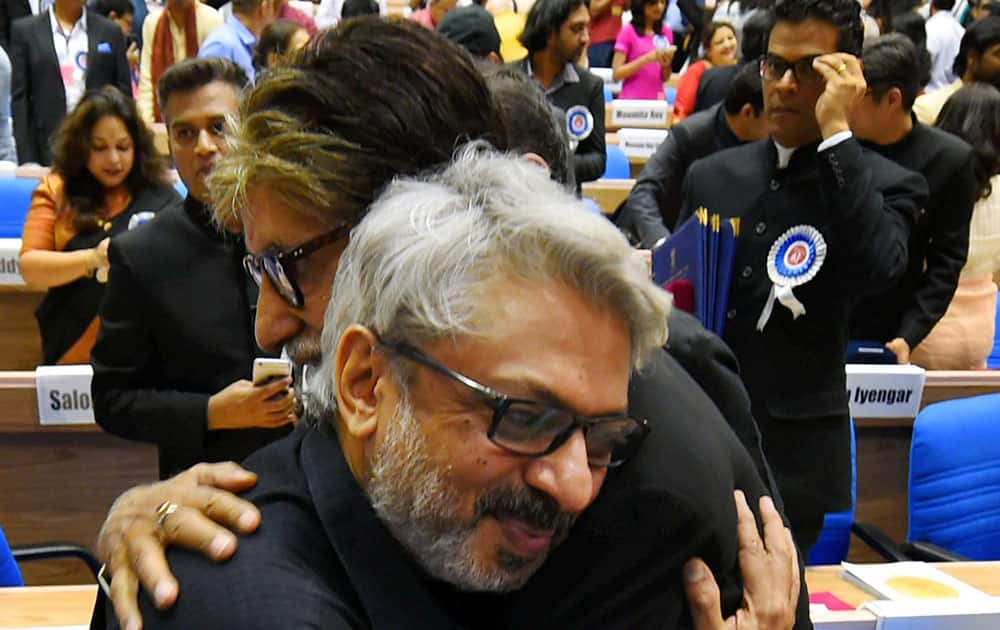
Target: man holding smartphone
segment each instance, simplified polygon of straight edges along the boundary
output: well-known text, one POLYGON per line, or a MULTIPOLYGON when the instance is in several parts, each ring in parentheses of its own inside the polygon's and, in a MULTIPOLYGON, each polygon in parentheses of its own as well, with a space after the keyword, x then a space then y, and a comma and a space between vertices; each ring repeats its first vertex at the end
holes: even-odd
POLYGON ((246 76, 233 62, 215 58, 186 60, 165 72, 159 84, 172 155, 189 193, 183 204, 166 210, 154 220, 129 232, 108 251, 112 269, 100 314, 104 325, 91 358, 94 369, 92 385, 96 421, 107 431, 125 438, 158 444, 160 478, 166 478, 198 462, 239 460, 289 431, 295 418, 290 376, 256 385, 249 380, 252 361, 263 354, 255 342, 253 324, 258 287, 243 272, 244 247, 239 236, 217 232, 205 203, 208 190, 205 180, 227 148, 224 136, 226 116, 236 113, 246 76))
POLYGON ((763 450, 775 474, 795 539, 804 557, 819 537, 825 512, 846 509, 851 505, 850 425, 844 366, 850 315, 859 296, 891 287, 906 271, 909 233, 928 190, 922 177, 863 149, 850 130, 851 115, 867 88, 860 61, 863 32, 858 3, 853 0, 779 0, 774 7, 775 21, 761 65, 765 112, 771 139, 726 150, 695 163, 686 174, 680 222, 701 206, 722 216, 742 218, 724 338, 738 358, 763 441, 763 450))

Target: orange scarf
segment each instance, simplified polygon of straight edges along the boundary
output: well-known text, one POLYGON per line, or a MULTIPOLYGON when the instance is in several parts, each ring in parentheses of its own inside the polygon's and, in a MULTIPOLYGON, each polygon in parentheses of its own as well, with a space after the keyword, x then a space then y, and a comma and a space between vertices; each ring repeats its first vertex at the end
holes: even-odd
MULTIPOLYGON (((154 122, 162 122, 162 117, 156 91, 156 87, 162 74, 175 63, 174 54, 174 47, 170 25, 169 9, 165 8, 160 15, 156 27, 153 44, 151 71, 151 83, 153 87, 154 122)), ((187 13, 185 21, 186 58, 196 57, 199 49, 196 18, 196 6, 192 6, 187 13)))

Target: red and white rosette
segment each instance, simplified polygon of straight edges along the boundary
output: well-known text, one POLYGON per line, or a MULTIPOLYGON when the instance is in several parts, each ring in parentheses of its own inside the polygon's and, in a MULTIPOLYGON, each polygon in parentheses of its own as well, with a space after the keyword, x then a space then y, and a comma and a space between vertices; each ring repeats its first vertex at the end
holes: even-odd
POLYGON ((794 319, 806 313, 805 307, 795 296, 792 289, 812 280, 821 268, 827 254, 827 246, 821 233, 814 227, 807 225, 799 225, 788 229, 771 245, 767 260, 767 272, 772 285, 769 295, 756 326, 758 331, 762 331, 770 318, 775 299, 791 311, 794 319))

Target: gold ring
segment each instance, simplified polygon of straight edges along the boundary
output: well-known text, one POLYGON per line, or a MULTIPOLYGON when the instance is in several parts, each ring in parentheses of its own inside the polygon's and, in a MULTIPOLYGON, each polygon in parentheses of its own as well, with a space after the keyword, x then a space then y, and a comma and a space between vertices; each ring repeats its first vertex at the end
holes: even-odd
POLYGON ((175 512, 179 507, 178 505, 168 500, 162 503, 157 507, 156 512, 157 517, 156 520, 156 524, 158 528, 162 528, 164 524, 166 517, 175 512))
POLYGON ((837 73, 841 75, 845 74, 846 70, 847 70, 847 66, 845 63, 841 63, 837 69, 836 70, 837 73))

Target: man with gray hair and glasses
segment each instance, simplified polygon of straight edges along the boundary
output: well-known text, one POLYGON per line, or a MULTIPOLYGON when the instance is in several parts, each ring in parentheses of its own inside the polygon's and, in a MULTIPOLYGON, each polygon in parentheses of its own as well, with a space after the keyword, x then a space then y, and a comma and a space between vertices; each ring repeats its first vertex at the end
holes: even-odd
MULTIPOLYGON (((585 513, 615 469, 626 465, 651 431, 668 431, 635 414, 629 403, 630 376, 666 342, 669 297, 649 281, 623 237, 605 220, 585 212, 578 202, 529 162, 493 154, 473 144, 436 176, 395 181, 354 229, 339 262, 322 334, 322 365, 312 376, 311 423, 251 456, 246 466, 262 475, 259 484, 245 496, 260 507, 266 527, 241 541, 241 552, 222 565, 183 551, 171 551, 168 558, 185 591, 171 611, 161 612, 143 597, 145 627, 275 627, 381 628, 514 627, 518 614, 504 594, 523 588, 574 527, 589 527, 585 513)), ((764 503, 766 548, 786 561, 794 557, 794 547, 776 512, 764 503)), ((705 452, 718 437, 689 429, 673 430, 677 451, 705 452)), ((705 459, 697 467, 682 472, 696 479, 720 476, 705 459)), ((678 416, 711 417, 703 410, 680 398, 678 416)), ((798 573, 792 563, 776 563, 788 583, 798 573)), ((740 535, 757 538, 751 519, 740 535)), ((603 559, 590 557, 591 570, 601 572, 603 559)))
MULTIPOLYGON (((693 617, 719 626, 723 612, 781 624, 799 592, 791 557, 781 539, 762 479, 768 478, 755 427, 733 363, 719 340, 673 312, 668 352, 654 350, 644 371, 633 374, 628 393, 629 417, 646 419, 653 427, 636 455, 608 474, 602 491, 577 521, 562 545, 546 544, 548 558, 526 586, 503 595, 488 593, 473 597, 420 571, 449 606, 483 600, 478 626, 629 627, 682 627, 693 617), (766 547, 758 539, 746 501, 733 502, 733 488, 745 490, 750 504, 764 515, 766 547)), ((264 348, 284 347, 297 365, 317 365, 322 357, 319 340, 327 304, 352 300, 331 289, 349 234, 390 181, 449 163, 461 139, 481 138, 500 148, 511 146, 491 93, 469 60, 454 45, 415 25, 360 19, 319 35, 290 65, 263 78, 245 98, 229 156, 212 176, 217 220, 242 228, 250 255, 247 262, 261 285, 257 314, 257 338, 264 348), (374 57, 394 59, 374 76, 363 73, 374 57), (380 124, 358 125, 357 111, 380 124)), ((200 465, 167 482, 132 489, 117 501, 102 530, 99 551, 111 570, 110 592, 124 627, 140 627, 135 601, 139 579, 158 607, 165 608, 189 596, 189 586, 173 579, 164 556, 164 543, 196 550, 217 561, 232 557, 238 539, 217 522, 248 536, 261 524, 261 513, 253 504, 218 489, 245 490, 259 478, 236 466, 200 465)), ((582 484, 596 495, 593 474, 558 475, 563 514, 579 509, 582 484)), ((379 623, 389 611, 410 608, 403 587, 393 601, 368 601, 373 617, 363 625, 399 627, 402 623, 379 623)), ((528 398, 522 390, 507 390, 473 372, 466 375, 507 395, 528 398)), ((452 370, 460 368, 422 344, 410 344, 452 370)), ((375 580, 383 564, 372 554, 366 579, 375 580)), ((262 480, 283 470, 280 466, 258 471, 262 480)), ((527 208, 553 210, 530 197, 527 208)), ((545 171, 525 162, 522 166, 545 178, 545 171)), ((276 526, 270 511, 261 529, 276 526)), ((480 411, 489 418, 489 400, 480 411)), ((187 558, 174 551, 171 561, 187 558)))

